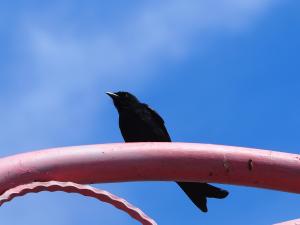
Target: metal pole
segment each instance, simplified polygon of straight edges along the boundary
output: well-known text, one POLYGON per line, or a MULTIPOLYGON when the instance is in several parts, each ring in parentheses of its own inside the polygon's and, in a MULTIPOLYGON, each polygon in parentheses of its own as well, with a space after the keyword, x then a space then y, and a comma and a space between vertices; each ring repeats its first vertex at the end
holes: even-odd
POLYGON ((236 147, 216 145, 184 143, 125 143, 120 144, 105 144, 58 148, 21 154, 0 159, 0 193, 17 186, 37 181, 70 181, 83 184, 91 183, 152 180, 202 181, 259 187, 279 190, 289 192, 300 193, 300 155, 264 150, 236 147))

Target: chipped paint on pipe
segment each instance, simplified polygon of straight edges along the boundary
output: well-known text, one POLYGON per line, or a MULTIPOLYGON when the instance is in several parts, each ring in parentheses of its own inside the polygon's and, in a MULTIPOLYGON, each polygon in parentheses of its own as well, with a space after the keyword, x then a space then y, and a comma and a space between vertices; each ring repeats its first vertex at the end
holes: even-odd
POLYGON ((118 143, 116 144, 105 144, 57 148, 20 154, 0 159, 0 193, 16 186, 36 181, 69 181, 83 184, 107 182, 140 181, 201 181, 230 184, 249 186, 279 190, 289 192, 300 193, 300 155, 280 152, 247 148, 217 145, 189 143, 118 143))

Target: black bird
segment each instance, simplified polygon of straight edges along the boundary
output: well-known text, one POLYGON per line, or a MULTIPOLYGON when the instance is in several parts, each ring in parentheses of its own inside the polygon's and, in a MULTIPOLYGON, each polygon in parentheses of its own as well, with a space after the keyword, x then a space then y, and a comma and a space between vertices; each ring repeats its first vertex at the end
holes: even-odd
MULTIPOLYGON (((157 112, 152 109, 146 104, 142 103, 133 95, 127 92, 115 92, 117 93, 107 92, 106 94, 110 96, 119 114, 119 126, 125 142, 171 142, 171 139, 164 124, 164 121, 157 112)), ((176 182, 197 207, 203 212, 207 212, 207 198, 214 198, 223 199, 229 194, 228 191, 218 188, 206 183, 190 182, 176 182)))

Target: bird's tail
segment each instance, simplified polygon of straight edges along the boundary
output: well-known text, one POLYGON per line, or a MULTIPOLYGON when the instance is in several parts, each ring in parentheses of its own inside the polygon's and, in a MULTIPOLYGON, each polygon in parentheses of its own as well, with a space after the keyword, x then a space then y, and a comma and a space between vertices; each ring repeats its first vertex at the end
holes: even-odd
POLYGON ((207 198, 215 198, 222 199, 226 197, 229 193, 229 192, 220 188, 211 185, 206 183, 186 182, 177 182, 178 184, 191 200, 201 211, 206 212, 208 211, 207 206, 207 198))

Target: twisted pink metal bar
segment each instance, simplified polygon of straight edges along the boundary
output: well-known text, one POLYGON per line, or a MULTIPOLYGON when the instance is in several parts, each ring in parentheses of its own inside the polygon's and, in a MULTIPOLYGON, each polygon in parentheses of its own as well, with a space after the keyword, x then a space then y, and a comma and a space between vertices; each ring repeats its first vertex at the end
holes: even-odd
POLYGON ((184 143, 125 143, 120 144, 106 144, 59 148, 21 154, 0 159, 0 193, 17 186, 35 181, 48 181, 52 180, 63 181, 70 181, 78 183, 121 182, 119 181, 153 180, 202 181, 242 185, 273 189, 289 192, 300 193, 300 155, 264 150, 236 147, 216 145, 184 143))
POLYGON ((104 202, 108 203, 125 212, 135 219, 140 222, 144 225, 157 225, 155 221, 150 218, 139 209, 129 203, 124 199, 118 197, 106 191, 101 190, 94 188, 90 186, 77 184, 72 182, 63 182, 52 181, 48 182, 34 182, 29 184, 21 185, 11 189, 3 193, 0 197, 0 206, 6 202, 7 202, 18 196, 22 196, 29 193, 37 193, 43 191, 48 191, 52 192, 57 191, 62 191, 70 193, 76 193, 81 194, 85 196, 92 197, 104 202))
POLYGON ((295 219, 297 220, 285 221, 287 222, 277 223, 273 225, 300 225, 300 219, 295 219))

